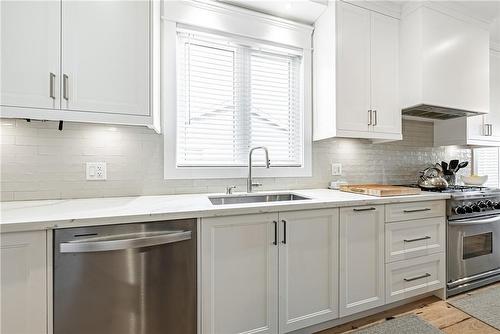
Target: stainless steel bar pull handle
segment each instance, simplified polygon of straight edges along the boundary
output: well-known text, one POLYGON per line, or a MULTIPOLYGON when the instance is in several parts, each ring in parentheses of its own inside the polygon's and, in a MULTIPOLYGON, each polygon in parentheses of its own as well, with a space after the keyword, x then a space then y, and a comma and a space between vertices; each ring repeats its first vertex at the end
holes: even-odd
POLYGON ((50 72, 49 75, 49 97, 53 99, 55 99, 55 80, 56 76, 54 73, 50 72))
POLYGON ((492 136, 493 134, 493 124, 484 124, 484 130, 485 134, 483 135, 488 136, 492 136))
POLYGON ((448 222, 448 226, 449 225, 457 226, 472 225, 491 224, 500 222, 500 215, 496 215, 494 216, 482 219, 478 218, 474 218, 457 220, 453 220, 448 222))
POLYGON ((404 278, 403 280, 407 282, 409 282, 424 278, 429 277, 432 275, 428 273, 426 273, 422 275, 409 278, 404 278))
POLYGON ((372 125, 372 110, 368 110, 368 124, 369 126, 372 125))
POLYGON ((366 208, 358 209, 354 208, 353 211, 358 212, 369 211, 373 211, 377 209, 374 207, 369 207, 371 208, 366 208))
POLYGON ((287 224, 286 220, 281 220, 283 224, 283 239, 282 243, 285 244, 287 243, 287 224))
POLYGON ((373 116, 374 114, 373 119, 374 119, 373 123, 373 126, 377 126, 378 125, 378 121, 377 110, 373 110, 373 116))
POLYGON ((429 208, 425 208, 421 209, 417 209, 407 210, 403 210, 403 213, 413 213, 420 212, 431 211, 431 209, 429 208))
POLYGON ((63 98, 68 101, 69 100, 68 87, 68 80, 69 78, 67 74, 63 74, 63 98))
POLYGON ((277 240, 278 236, 278 223, 277 221, 273 221, 274 227, 274 238, 273 245, 277 245, 278 244, 277 240))
POLYGON ((117 235, 110 237, 98 237, 61 243, 60 246, 60 252, 65 253, 97 252, 106 251, 121 250, 153 246, 178 242, 191 239, 191 231, 166 231, 162 232, 151 232, 117 235))
POLYGON ((413 239, 405 239, 402 241, 410 243, 411 242, 421 241, 424 240, 431 239, 431 237, 429 236, 424 236, 426 237, 422 237, 413 239))

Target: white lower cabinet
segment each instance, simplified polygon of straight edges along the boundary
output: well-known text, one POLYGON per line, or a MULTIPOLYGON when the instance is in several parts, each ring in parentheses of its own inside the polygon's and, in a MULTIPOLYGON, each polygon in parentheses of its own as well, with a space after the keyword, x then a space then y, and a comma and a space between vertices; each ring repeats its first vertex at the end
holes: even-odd
POLYGON ((284 333, 337 318, 338 312, 338 209, 301 211, 280 213, 281 234, 287 238, 282 238, 279 250, 279 321, 280 333, 284 333))
POLYGON ((438 253, 409 260, 390 263, 386 265, 386 299, 387 303, 393 302, 415 296, 444 287, 445 283, 445 253, 438 253))
POLYGON ((424 202, 393 204, 386 205, 385 244, 386 271, 385 278, 386 303, 390 303, 444 288, 445 284, 445 258, 446 228, 445 201, 428 201, 424 202))
POLYGON ((0 306, 0 333, 11 334, 47 334, 47 274, 46 231, 36 231, 34 232, 26 232, 4 233, 0 234, 0 261, 1 265, 0 278, 1 301, 0 306))
POLYGON ((445 246, 445 233, 446 221, 445 217, 434 218, 397 222, 386 224, 385 233, 386 263, 418 257, 436 253, 444 252, 445 246))
POLYGON ((384 284, 384 205, 340 208, 340 317, 346 316, 383 305, 385 301, 384 284))
POLYGON ((337 282, 338 236, 338 209, 325 209, 269 214, 261 214, 201 219, 201 326, 203 334, 262 333, 284 333, 337 318, 338 314, 338 286, 337 282))
POLYGON ((278 327, 278 247, 273 244, 275 240, 275 226, 277 222, 277 214, 259 214, 253 215, 235 216, 203 219, 201 226, 201 290, 202 334, 261 333, 277 333, 278 327))

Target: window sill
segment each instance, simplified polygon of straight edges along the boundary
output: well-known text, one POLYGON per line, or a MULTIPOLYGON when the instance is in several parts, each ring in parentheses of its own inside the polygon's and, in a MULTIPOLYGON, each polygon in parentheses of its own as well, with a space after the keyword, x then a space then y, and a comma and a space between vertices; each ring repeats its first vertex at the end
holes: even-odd
MULTIPOLYGON (((185 167, 165 166, 164 179, 211 179, 248 178, 248 167, 219 167, 215 168, 199 167, 185 167)), ((272 167, 268 169, 264 167, 252 167, 252 177, 262 178, 273 177, 273 178, 282 177, 312 177, 312 168, 310 166, 298 167, 272 167)))

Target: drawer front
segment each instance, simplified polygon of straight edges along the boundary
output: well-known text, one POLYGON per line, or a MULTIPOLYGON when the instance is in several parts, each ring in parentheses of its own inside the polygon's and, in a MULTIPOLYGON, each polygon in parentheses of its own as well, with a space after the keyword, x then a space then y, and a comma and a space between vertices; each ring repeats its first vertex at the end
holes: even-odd
POLYGON ((427 201, 406 203, 394 204, 390 204, 386 205, 386 222, 391 222, 411 220, 426 218, 439 217, 444 217, 446 213, 445 210, 445 200, 440 200, 438 201, 427 201))
POLYGON ((443 216, 438 218, 432 218, 391 223, 392 224, 385 224, 385 262, 388 263, 437 253, 444 252, 445 248, 445 227, 446 221, 443 216))
POLYGON ((394 262, 386 265, 386 303, 394 302, 400 300, 415 296, 441 288, 445 287, 445 257, 444 252, 423 257, 402 261, 394 262))

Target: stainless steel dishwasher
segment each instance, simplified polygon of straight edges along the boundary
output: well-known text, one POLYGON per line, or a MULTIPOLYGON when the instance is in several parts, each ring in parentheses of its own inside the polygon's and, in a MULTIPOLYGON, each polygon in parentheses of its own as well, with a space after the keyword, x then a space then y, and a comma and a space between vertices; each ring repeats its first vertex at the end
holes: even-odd
POLYGON ((197 329, 196 236, 196 220, 176 220, 148 223, 139 223, 63 229, 54 230, 54 334, 195 334, 197 329))

